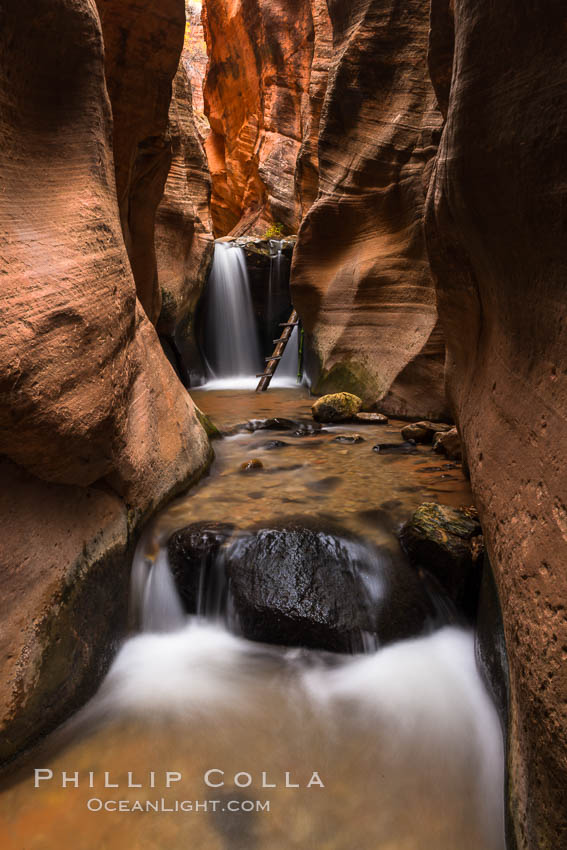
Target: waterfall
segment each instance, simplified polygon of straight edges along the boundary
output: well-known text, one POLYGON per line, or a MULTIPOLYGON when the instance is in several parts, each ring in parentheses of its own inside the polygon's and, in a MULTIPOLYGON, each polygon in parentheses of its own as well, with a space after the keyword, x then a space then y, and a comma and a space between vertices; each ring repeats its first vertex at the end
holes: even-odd
POLYGON ((282 284, 281 278, 282 274, 283 248, 284 241, 269 239, 270 251, 270 263, 268 289, 268 301, 266 313, 266 320, 269 333, 272 333, 274 326, 277 321, 276 307, 282 284))
POLYGON ((206 354, 207 362, 212 378, 219 379, 255 376, 263 365, 252 303, 245 257, 243 249, 231 243, 216 242, 213 264, 208 284, 206 328, 207 349, 206 354))
POLYGON ((133 563, 131 582, 131 596, 133 612, 143 632, 172 632, 184 627, 187 619, 169 566, 166 549, 160 549, 153 563, 145 554, 145 539, 138 544, 133 563))
POLYGON ((299 364, 299 332, 298 327, 295 327, 288 342, 276 374, 278 378, 287 380, 296 381, 297 379, 299 364))

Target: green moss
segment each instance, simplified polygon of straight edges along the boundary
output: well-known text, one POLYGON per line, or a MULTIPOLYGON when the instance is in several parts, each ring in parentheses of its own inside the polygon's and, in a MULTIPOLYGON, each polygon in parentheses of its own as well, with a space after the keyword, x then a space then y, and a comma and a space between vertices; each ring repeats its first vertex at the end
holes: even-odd
POLYGON ((275 222, 269 226, 264 235, 263 239, 267 240, 272 239, 276 239, 281 240, 284 236, 284 225, 280 222, 275 222))
POLYGON ((221 432, 213 422, 208 415, 207 415, 196 406, 195 407, 196 413, 200 423, 204 429, 209 439, 217 439, 222 437, 221 432))
POLYGON ((376 375, 369 372, 362 364, 349 360, 335 364, 327 371, 322 368, 320 376, 312 388, 315 393, 332 393, 344 391, 352 393, 362 398, 365 404, 373 403, 384 395, 387 390, 387 386, 381 386, 377 380, 376 375))

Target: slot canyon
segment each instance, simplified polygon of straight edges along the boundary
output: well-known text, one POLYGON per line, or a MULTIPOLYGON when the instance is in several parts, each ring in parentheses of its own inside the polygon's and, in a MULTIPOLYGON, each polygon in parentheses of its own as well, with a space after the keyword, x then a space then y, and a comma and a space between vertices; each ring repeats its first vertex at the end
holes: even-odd
POLYGON ((122 848, 415 850, 559 850, 567 845, 567 499, 562 442, 567 436, 566 296, 567 254, 567 11, 558 0, 20 0, 0 2, 0 466, 1 472, 0 835, 7 850, 122 848), (222 769, 229 788, 214 788, 219 801, 267 799, 258 779, 269 774, 273 811, 263 814, 153 815, 91 814, 102 791, 48 785, 62 771, 112 771, 126 789, 126 772, 177 771, 202 795, 201 774, 222 769), (317 770, 325 788, 305 787, 317 770), (250 774, 250 789, 233 777, 250 774))

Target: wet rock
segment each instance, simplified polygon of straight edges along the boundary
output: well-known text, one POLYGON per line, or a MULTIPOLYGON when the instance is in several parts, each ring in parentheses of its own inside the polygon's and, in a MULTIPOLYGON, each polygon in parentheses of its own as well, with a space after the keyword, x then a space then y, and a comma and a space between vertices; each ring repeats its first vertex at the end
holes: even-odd
POLYGON ((417 443, 432 443, 434 438, 437 433, 450 431, 453 426, 443 423, 436 423, 428 421, 422 421, 414 423, 408 424, 401 430, 401 434, 405 441, 412 439, 417 443))
POLYGON ((373 447, 373 451, 382 454, 409 454, 416 453, 418 449, 413 441, 406 441, 402 443, 385 443, 377 444, 373 447))
POLYGON ((475 613, 480 583, 482 558, 484 550, 481 526, 474 508, 458 509, 433 503, 423 503, 400 531, 400 541, 414 566, 424 568, 433 574, 461 610, 470 615, 475 613))
POLYGON ((369 633, 384 643, 417 634, 422 630, 431 610, 418 576, 403 562, 395 563, 390 553, 378 549, 339 531, 328 532, 306 527, 298 521, 281 527, 266 528, 245 534, 231 543, 226 551, 226 565, 235 607, 243 633, 249 639, 278 644, 318 648, 342 652, 362 650, 364 633, 369 633))
POLYGON ((220 549, 232 535, 235 526, 228 523, 213 522, 194 523, 174 533, 169 539, 167 548, 170 567, 179 593, 188 614, 195 614, 198 610, 199 588, 204 585, 204 573, 210 572, 213 568, 220 549))
POLYGON ((364 437, 357 433, 353 433, 349 434, 340 434, 335 437, 332 442, 340 443, 345 444, 357 444, 365 441, 364 437))
POLYGON ((273 440, 263 444, 262 448, 266 450, 273 450, 283 448, 288 446, 289 444, 279 440, 273 440))
POLYGON ((322 396, 316 401, 312 407, 312 414, 314 419, 319 422, 342 422, 352 420, 362 407, 362 400, 357 396, 350 393, 342 392, 322 396))
POLYGON ((328 433, 326 429, 322 429, 310 431, 306 429, 300 429, 291 433, 290 436, 302 438, 309 437, 319 436, 319 435, 328 433))
POLYGON ((321 433, 325 433, 322 427, 319 423, 308 420, 300 420, 296 423, 297 429, 294 433, 294 435, 299 435, 303 436, 308 435, 316 435, 321 433))
POLYGON ((240 472, 246 473, 258 471, 264 469, 263 463, 259 459, 255 458, 244 462, 240 465, 240 472))
POLYGON ((315 492, 322 493, 329 492, 339 486, 342 480, 339 476, 327 476, 327 477, 313 481, 307 482, 306 487, 315 492))
POLYGON ((460 436, 456 428, 453 428, 446 432, 438 433, 435 437, 433 443, 433 451, 439 454, 443 454, 451 460, 462 460, 462 449, 460 436))
POLYGON ((375 412, 357 412, 354 417, 354 421, 360 424, 387 425, 389 421, 388 417, 383 414, 375 412))
POLYGON ((298 423, 286 418, 276 417, 265 419, 257 419, 249 420, 244 426, 246 430, 253 432, 260 430, 292 430, 296 428, 298 423))

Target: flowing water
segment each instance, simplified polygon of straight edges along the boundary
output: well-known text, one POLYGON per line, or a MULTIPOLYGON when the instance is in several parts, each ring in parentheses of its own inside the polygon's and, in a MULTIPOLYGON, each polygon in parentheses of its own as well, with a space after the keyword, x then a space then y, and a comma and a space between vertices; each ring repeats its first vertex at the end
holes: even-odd
POLYGON ((232 435, 215 444, 217 458, 209 476, 160 515, 139 544, 134 566, 132 597, 141 617, 142 632, 124 644, 96 697, 22 767, 0 799, 4 849, 145 850, 398 850, 503 850, 503 749, 499 721, 476 670, 473 634, 455 624, 356 657, 253 643, 231 632, 218 620, 183 615, 163 546, 173 530, 202 519, 229 521, 242 528, 287 517, 335 522, 399 556, 394 531, 415 506, 425 500, 457 505, 470 503, 470 492, 461 471, 423 447, 415 456, 373 454, 375 442, 397 442, 401 423, 358 428, 365 441, 350 446, 334 441, 338 433, 354 431, 351 425, 304 437, 292 431, 239 430, 234 427, 252 416, 307 418, 310 405, 306 390, 275 390, 263 395, 232 391, 195 393, 197 403, 232 435), (256 458, 264 465, 251 473, 240 472, 241 463, 256 458), (34 767, 47 771, 34 788, 34 767), (62 788, 62 771, 67 771, 68 787, 62 788))
POLYGON ((216 242, 213 263, 207 287, 206 324, 205 338, 208 346, 205 356, 212 380, 222 378, 236 379, 253 375, 261 368, 262 360, 252 303, 245 257, 243 249, 231 243, 216 242))

